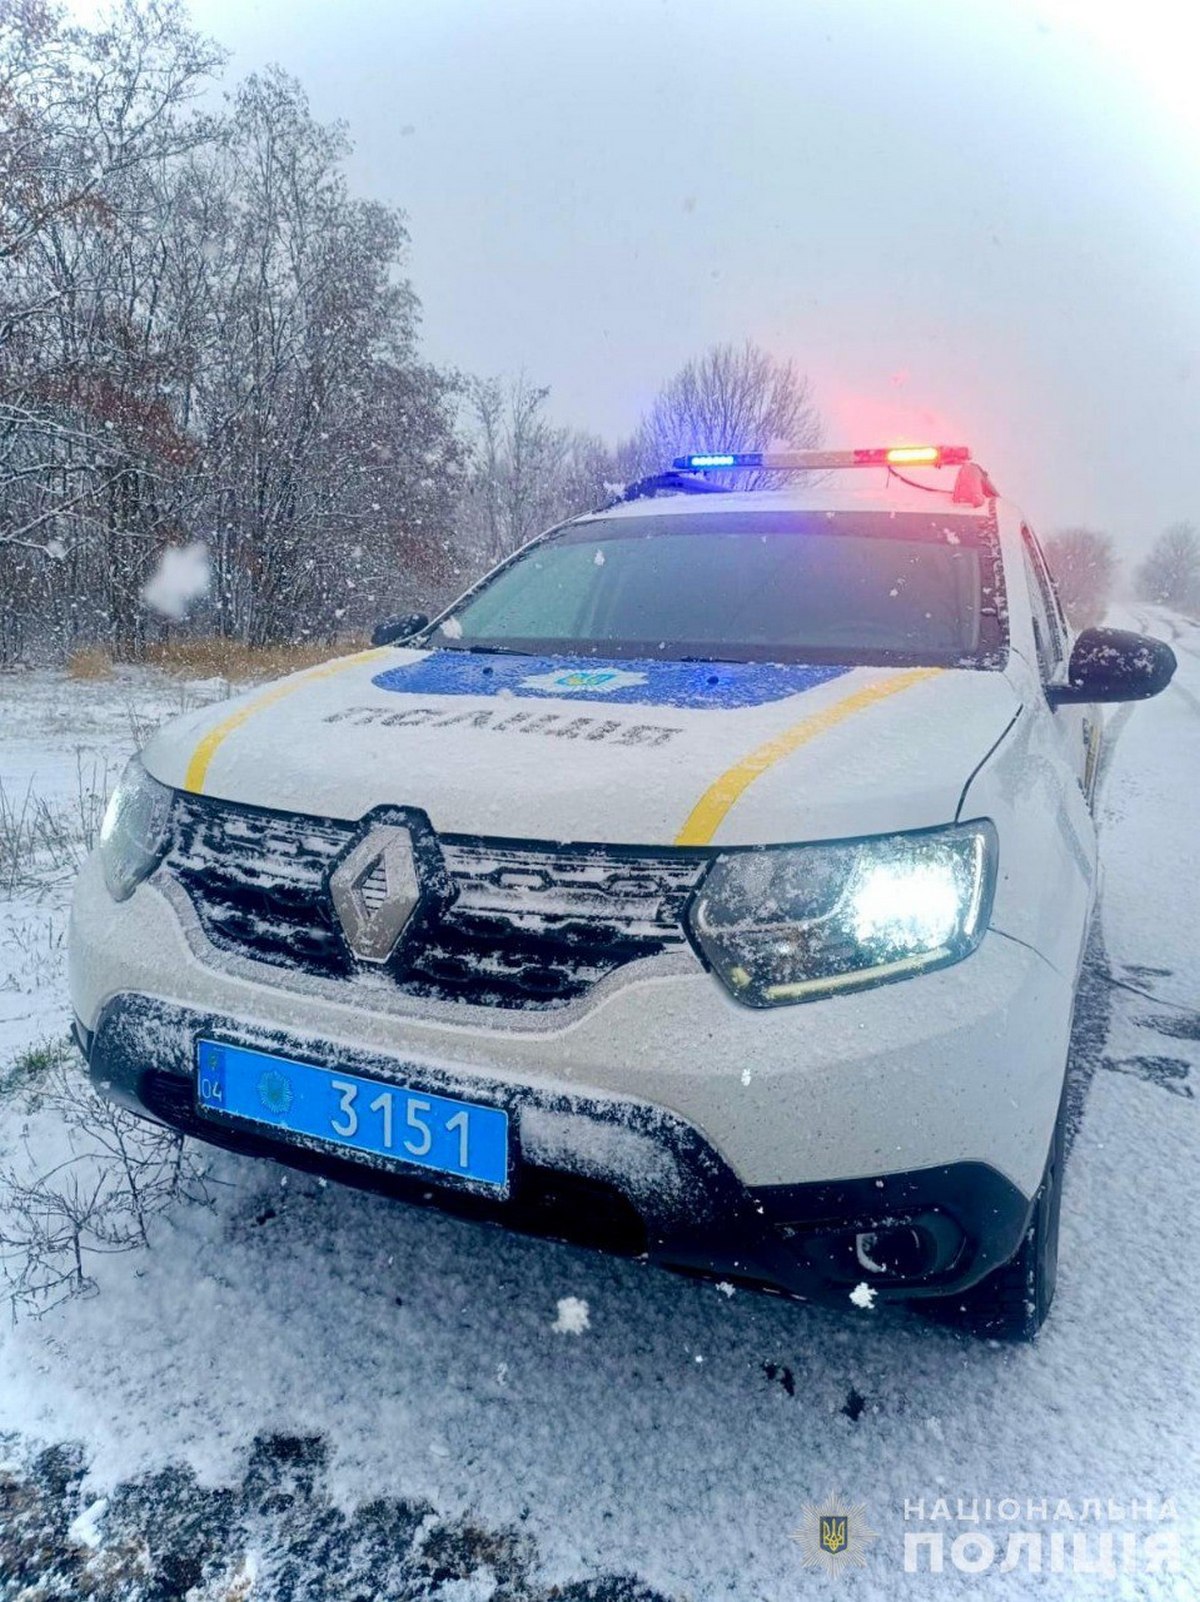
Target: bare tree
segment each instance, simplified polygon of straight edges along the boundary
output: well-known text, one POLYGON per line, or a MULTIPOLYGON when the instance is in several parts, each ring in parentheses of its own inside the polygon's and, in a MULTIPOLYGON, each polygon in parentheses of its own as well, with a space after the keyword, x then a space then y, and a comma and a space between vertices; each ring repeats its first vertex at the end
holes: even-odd
POLYGON ((100 637, 121 655, 137 655, 148 629, 141 594, 166 545, 206 541, 215 585, 199 623, 253 643, 360 627, 397 589, 427 586, 449 563, 451 518, 465 459, 455 428, 456 382, 418 359, 415 296, 401 271, 408 238, 400 214, 347 192, 345 129, 317 124, 298 85, 275 70, 244 83, 225 117, 198 117, 188 104, 221 55, 189 31, 175 0, 122 0, 98 29, 71 28, 45 0, 0 1, 0 287, 0 653, 17 653, 32 618, 61 638, 100 637))
MULTIPOLYGON (((635 476, 667 468, 675 457, 697 451, 729 452, 814 447, 821 439, 821 420, 812 402, 810 384, 791 361, 780 361, 748 340, 744 345, 721 344, 688 363, 662 389, 640 423, 622 458, 635 476)), ((771 474, 738 475, 741 487, 759 487, 774 480, 771 474)))
POLYGON ((348 147, 343 129, 316 124, 297 83, 274 71, 248 80, 238 92, 228 135, 206 171, 191 175, 199 195, 217 199, 224 233, 184 242, 183 251, 196 261, 218 334, 195 392, 193 426, 203 441, 202 467, 213 534, 216 616, 219 630, 257 643, 321 625, 345 559, 398 510, 380 500, 387 459, 380 449, 377 385, 412 363, 414 301, 409 285, 393 277, 407 240, 397 213, 350 198, 341 169, 348 147))
POLYGON ((1140 598, 1182 610, 1200 609, 1200 534, 1191 523, 1181 522, 1169 527, 1159 536, 1147 557, 1136 572, 1136 590, 1140 598))
POLYGON ((1099 624, 1106 614, 1118 563, 1110 536, 1084 527, 1072 527, 1060 531, 1045 540, 1046 553, 1067 617, 1075 628, 1084 628, 1099 624))
POLYGON ((43 0, 0 0, 0 160, 6 181, 0 193, 0 260, 18 263, 55 219, 109 215, 108 186, 118 177, 207 136, 203 121, 180 125, 178 114, 224 57, 221 51, 189 28, 185 9, 177 0, 116 0, 100 28, 66 27, 63 8, 43 0))
POLYGON ((128 634, 137 555, 148 526, 164 431, 178 444, 158 387, 157 353, 149 350, 139 323, 147 291, 138 211, 129 198, 142 194, 146 172, 211 137, 211 122, 191 114, 190 103, 222 57, 190 29, 175 0, 121 0, 98 29, 67 27, 61 10, 38 0, 0 0, 0 343, 0 578, 28 600, 46 599, 64 561, 74 586, 83 589, 76 553, 90 547, 96 557, 88 576, 105 591, 109 609, 125 610, 115 626, 128 634))
POLYGON ((490 566, 554 523, 599 504, 605 498, 605 484, 616 472, 611 452, 597 438, 553 424, 545 414, 549 392, 521 375, 505 384, 498 380, 475 380, 469 387, 472 463, 462 510, 464 543, 476 572, 490 566))

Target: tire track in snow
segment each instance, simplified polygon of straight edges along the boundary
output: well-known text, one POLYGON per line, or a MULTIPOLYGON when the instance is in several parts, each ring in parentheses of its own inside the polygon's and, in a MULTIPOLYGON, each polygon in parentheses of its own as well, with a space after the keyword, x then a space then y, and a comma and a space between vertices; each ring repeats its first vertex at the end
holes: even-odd
MULTIPOLYGON (((1186 1099, 1194 1099, 1194 1088, 1189 1082, 1192 1066, 1185 1058, 1152 1054, 1154 1036, 1190 1041, 1200 1038, 1200 1011, 1192 1010, 1186 1003, 1170 1002, 1155 997, 1152 991, 1120 978, 1108 967, 1106 973, 1108 986, 1107 1013, 1111 1024, 1115 991, 1126 992, 1168 1012, 1144 1013, 1129 1020, 1140 1030, 1146 1030, 1151 1038, 1151 1052, 1118 1057, 1105 1054, 1103 1040, 1093 1065, 1108 1072, 1127 1075, 1186 1099)), ((1200 650, 1183 643, 1183 624, 1197 637, 1200 627, 1194 619, 1150 614, 1140 609, 1130 608, 1137 630, 1148 635, 1169 634, 1172 649, 1200 661, 1200 650)), ((1097 811, 1110 770, 1117 742, 1140 703, 1132 702, 1122 706, 1105 730, 1105 741, 1096 789, 1097 811)), ((1200 716, 1200 697, 1176 676, 1169 686, 1196 715, 1200 716)), ((1137 975, 1151 982, 1154 974, 1137 975)))
POLYGON ((1180 694, 1192 710, 1200 716, 1200 698, 1185 686, 1173 681, 1171 688, 1180 694))
MULTIPOLYGON (((1134 989, 1120 981, 1113 972, 1105 943, 1103 924, 1103 896, 1100 892, 1080 974, 1065 1089, 1068 1156, 1082 1123, 1090 1088, 1098 1068, 1114 1070, 1114 1062, 1106 1054, 1112 1022, 1114 993, 1117 989, 1134 989)), ((1103 807, 1117 746, 1139 704, 1131 701, 1121 706, 1104 727, 1102 749, 1092 805, 1099 826, 1103 820, 1103 807)), ((1156 621, 1140 610, 1131 611, 1137 629, 1144 634, 1152 634, 1156 621)), ((1173 683, 1195 711, 1200 715, 1200 700, 1182 685, 1173 683)), ((1173 636, 1173 647, 1180 631, 1172 619, 1163 619, 1173 636)))
POLYGON ((1103 935, 1101 911, 1098 907, 1092 923, 1081 971, 1074 1012, 1065 1086, 1066 1157, 1070 1155, 1085 1115, 1088 1095, 1097 1070, 1103 1063, 1111 1022, 1113 982, 1103 935))

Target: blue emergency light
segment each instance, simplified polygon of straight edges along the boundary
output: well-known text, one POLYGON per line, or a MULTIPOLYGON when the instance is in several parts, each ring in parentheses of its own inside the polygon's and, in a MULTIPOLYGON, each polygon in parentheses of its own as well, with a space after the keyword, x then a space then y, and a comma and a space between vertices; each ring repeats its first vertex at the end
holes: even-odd
POLYGON ((761 467, 763 463, 763 452, 749 452, 747 453, 709 453, 688 455, 676 458, 672 464, 676 470, 696 470, 730 468, 748 468, 761 467))

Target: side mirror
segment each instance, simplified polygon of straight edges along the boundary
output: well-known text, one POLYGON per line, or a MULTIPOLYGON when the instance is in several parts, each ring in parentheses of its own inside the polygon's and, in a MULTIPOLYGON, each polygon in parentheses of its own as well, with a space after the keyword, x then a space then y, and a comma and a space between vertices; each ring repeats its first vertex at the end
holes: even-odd
POLYGON ((414 613, 385 620, 376 625, 371 634, 371 644, 375 647, 398 643, 418 633, 429 624, 429 615, 422 613, 414 613))
POLYGON ((1157 639, 1122 630, 1098 627, 1084 630, 1077 637, 1069 664, 1067 683, 1047 686, 1047 696, 1052 705, 1130 701, 1150 698, 1166 688, 1175 672, 1176 658, 1170 647, 1157 639))

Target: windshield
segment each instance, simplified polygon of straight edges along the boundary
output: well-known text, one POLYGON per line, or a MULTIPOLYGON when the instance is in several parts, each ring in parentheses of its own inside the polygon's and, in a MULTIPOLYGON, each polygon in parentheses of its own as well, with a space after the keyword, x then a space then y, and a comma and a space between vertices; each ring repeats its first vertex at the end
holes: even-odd
POLYGON ((993 588, 994 564, 977 518, 918 515, 724 512, 596 519, 556 532, 512 561, 457 607, 433 633, 434 644, 459 649, 505 649, 524 652, 751 661, 994 665, 1001 641, 993 588))

